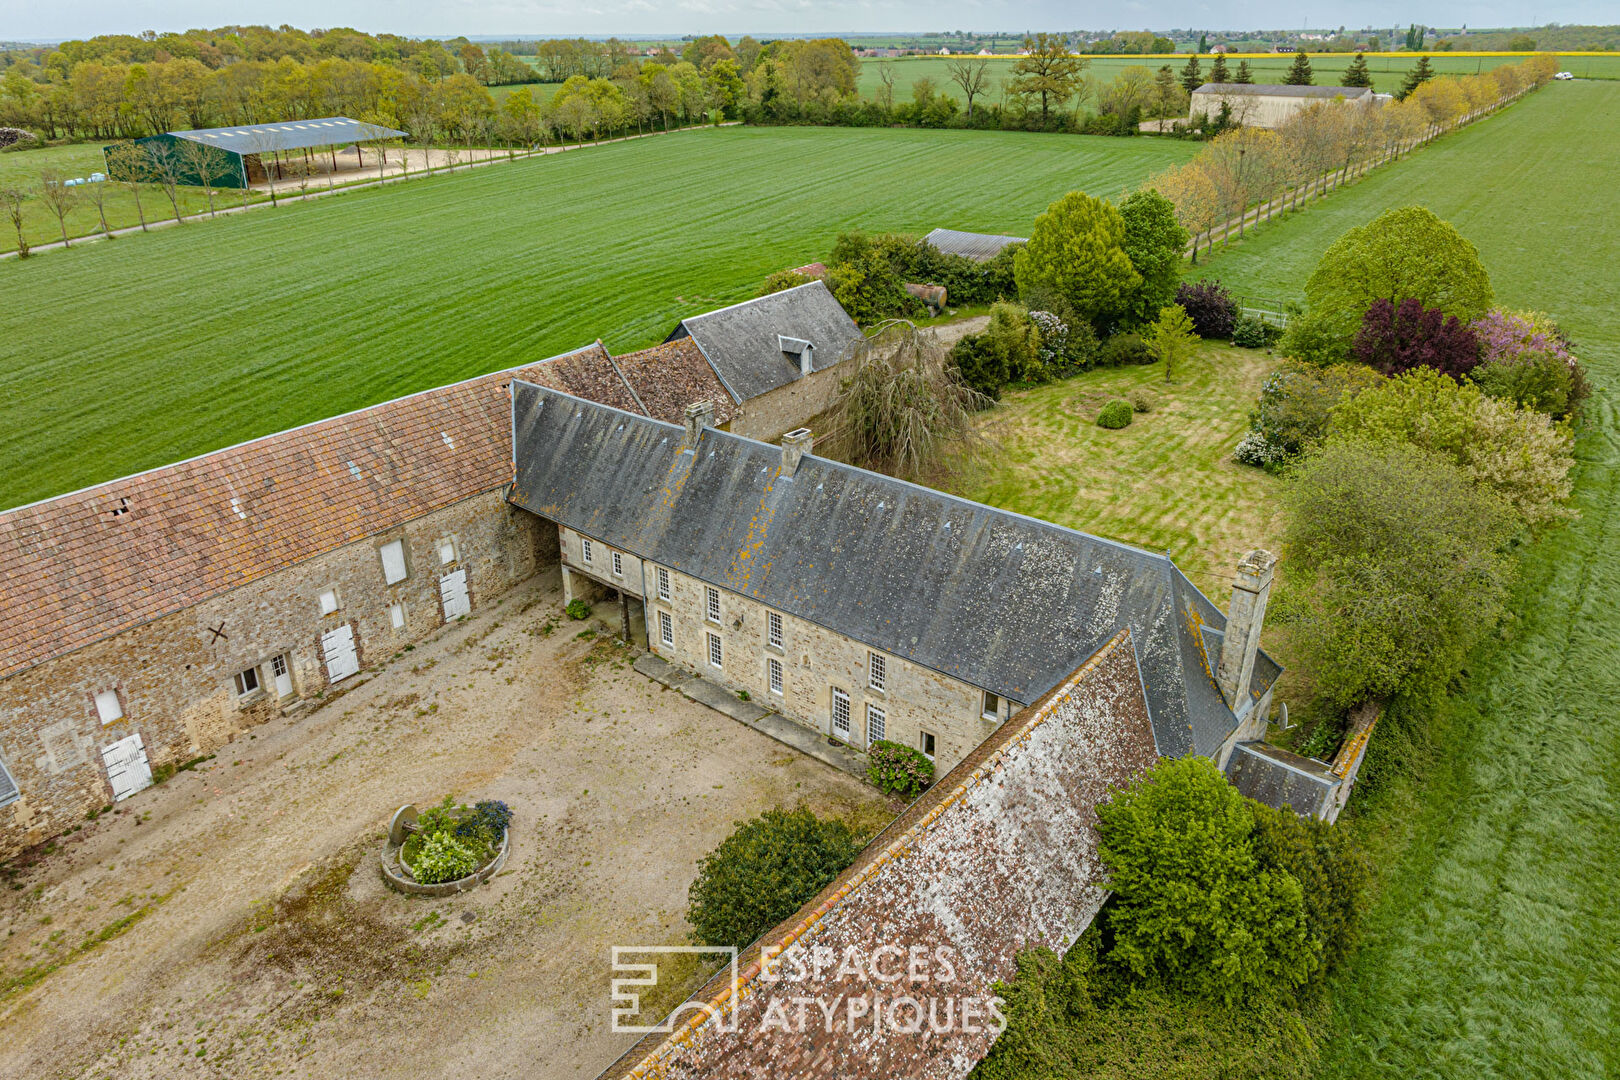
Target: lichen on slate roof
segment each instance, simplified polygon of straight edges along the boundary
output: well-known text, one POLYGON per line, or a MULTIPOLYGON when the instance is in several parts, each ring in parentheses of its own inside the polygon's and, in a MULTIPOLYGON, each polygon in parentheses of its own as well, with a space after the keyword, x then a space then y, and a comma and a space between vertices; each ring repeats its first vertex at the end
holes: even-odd
POLYGON ((1160 753, 1213 752, 1237 726, 1214 681, 1215 656, 1207 655, 1202 627, 1224 628, 1224 616, 1163 556, 807 454, 791 477, 781 475, 781 448, 707 428, 694 451, 683 446, 684 429, 515 381, 513 387, 516 476, 511 502, 594 538, 1023 704, 1032 703, 1127 625, 1136 644, 1160 753))

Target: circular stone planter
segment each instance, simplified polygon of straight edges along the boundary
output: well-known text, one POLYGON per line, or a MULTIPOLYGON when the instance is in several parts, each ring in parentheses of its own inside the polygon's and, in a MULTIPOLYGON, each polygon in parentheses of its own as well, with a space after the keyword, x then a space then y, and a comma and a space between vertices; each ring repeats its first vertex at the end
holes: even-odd
POLYGON ((503 832, 498 850, 494 858, 470 875, 453 881, 434 884, 426 884, 416 881, 402 861, 402 852, 404 844, 411 834, 417 817, 414 805, 407 804, 396 810, 380 860, 381 870, 386 883, 397 891, 412 895, 443 897, 466 891, 484 883, 501 870, 508 856, 510 843, 510 826, 503 832))

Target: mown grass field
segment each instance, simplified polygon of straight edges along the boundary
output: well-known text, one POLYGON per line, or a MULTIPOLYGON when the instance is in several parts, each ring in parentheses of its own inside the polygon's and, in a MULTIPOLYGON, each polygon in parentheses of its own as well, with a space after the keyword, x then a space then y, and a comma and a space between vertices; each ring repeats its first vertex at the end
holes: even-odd
POLYGON ((1275 359, 1264 352, 1208 343, 1167 385, 1162 365, 1107 369, 1031 390, 1009 391, 985 419, 1001 443, 993 464, 963 492, 967 497, 1153 550, 1168 551, 1188 575, 1212 597, 1223 597, 1238 558, 1253 547, 1278 545, 1280 522, 1274 497, 1279 480, 1231 461, 1232 450, 1247 429, 1247 415, 1275 359), (1152 411, 1137 414, 1126 429, 1106 430, 1093 423, 1103 403, 1141 390, 1152 400, 1152 411))
MULTIPOLYGON (((57 219, 39 195, 42 172, 55 168, 65 179, 88 178, 92 173, 107 171, 101 143, 69 145, 0 153, 0 186, 19 186, 30 195, 25 211, 25 237, 32 246, 61 240, 57 219)), ((140 218, 134 198, 125 184, 102 184, 107 222, 114 229, 138 225, 140 218)), ((70 239, 100 231, 100 218, 87 187, 76 187, 78 203, 65 217, 70 239)), ((139 200, 148 222, 173 217, 173 208, 159 186, 144 184, 139 200)), ((207 198, 200 188, 179 188, 181 213, 190 214, 207 211, 207 198)), ((8 217, 0 220, 0 252, 17 251, 17 235, 8 217)), ((240 192, 216 192, 216 206, 233 205, 240 200, 240 192)))
MULTIPOLYGON (((1367 944, 1333 990, 1338 1031, 1327 1052, 1326 1076, 1345 1079, 1429 1077, 1599 1078, 1620 1075, 1615 1029, 1620 1008, 1620 453, 1620 326, 1613 255, 1620 243, 1620 84, 1555 84, 1485 123, 1470 127, 1280 223, 1267 226, 1202 269, 1248 292, 1295 296, 1321 251, 1344 230, 1391 206, 1421 203, 1452 222, 1479 247, 1501 303, 1551 311, 1573 335, 1601 390, 1578 446, 1577 502, 1583 517, 1528 547, 1511 623, 1471 661, 1466 686, 1432 719, 1433 761, 1416 776, 1397 777, 1357 795, 1348 822, 1366 838, 1381 869, 1382 889, 1367 944)), ((1398 730, 1374 736, 1368 769, 1407 751, 1398 730)))
POLYGON ((1182 142, 963 132, 724 128, 609 145, 187 225, 0 266, 0 507, 36 499, 465 377, 553 355, 601 338, 616 351, 660 341, 681 317, 752 296, 768 273, 823 256, 840 229, 925 230, 938 225, 1003 232, 1028 229, 1035 214, 1071 187, 1114 196, 1197 149, 1182 142))
MULTIPOLYGON (((961 90, 950 81, 948 66, 952 58, 933 56, 898 58, 890 62, 894 68, 895 101, 908 100, 915 81, 925 77, 933 80, 936 90, 962 101, 961 90)), ((1098 87, 1107 86, 1126 66, 1145 65, 1155 70, 1168 62, 1178 74, 1188 59, 1187 55, 1172 58, 1112 56, 1088 58, 1087 73, 1098 87)), ((1410 68, 1417 62, 1417 56, 1372 56, 1366 58, 1376 91, 1393 93, 1398 90, 1410 68)), ((1430 53, 1431 65, 1438 73, 1473 74, 1500 64, 1522 62, 1522 56, 1449 56, 1430 53)), ((1581 78, 1620 79, 1620 53, 1613 56, 1576 56, 1564 58, 1560 66, 1581 78)), ((1317 54, 1310 57, 1316 84, 1332 86, 1353 59, 1355 54, 1317 54)), ((1281 82, 1292 62, 1292 53, 1248 59, 1256 82, 1281 82)), ((1015 57, 989 57, 990 94, 979 101, 1000 102, 1000 82, 1010 74, 1015 57)), ((864 97, 873 98, 880 87, 879 70, 883 61, 863 59, 858 89, 864 97)), ((1201 57, 1201 69, 1207 78, 1212 56, 1201 57)), ((1234 73, 1238 61, 1227 62, 1234 73)), ((1095 109, 1094 98, 1086 104, 1095 109)))

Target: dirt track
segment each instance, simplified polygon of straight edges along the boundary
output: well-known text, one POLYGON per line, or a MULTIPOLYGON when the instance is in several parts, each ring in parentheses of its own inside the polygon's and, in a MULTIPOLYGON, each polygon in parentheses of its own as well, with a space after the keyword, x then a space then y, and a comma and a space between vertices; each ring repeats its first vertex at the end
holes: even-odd
POLYGON ((364 1076, 592 1077, 634 1040, 607 1032, 608 947, 683 940, 685 893, 699 859, 741 819, 772 805, 801 803, 874 822, 885 808, 867 787, 640 677, 618 645, 562 617, 554 570, 400 658, 338 699, 243 734, 213 760, 129 801, 65 840, 0 892, 0 1077, 364 1076), (445 794, 506 800, 516 812, 511 859, 502 874, 475 892, 443 901, 402 897, 384 888, 374 863, 389 814, 401 802, 431 803, 445 794))

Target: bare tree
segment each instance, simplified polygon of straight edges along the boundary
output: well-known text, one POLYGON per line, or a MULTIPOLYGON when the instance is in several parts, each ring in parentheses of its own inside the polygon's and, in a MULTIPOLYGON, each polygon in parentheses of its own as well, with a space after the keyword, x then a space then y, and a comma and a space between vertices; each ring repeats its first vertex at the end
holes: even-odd
POLYGON ((965 96, 968 122, 972 121, 975 98, 988 92, 990 83, 988 73, 989 61, 983 58, 965 57, 947 62, 947 70, 951 81, 961 88, 965 96))
POLYGON ((25 236, 23 207, 30 195, 22 188, 15 185, 0 186, 0 204, 13 225, 17 235, 19 258, 28 258, 30 251, 30 247, 25 236))
POLYGON ((85 186, 85 196, 96 208, 102 233, 105 238, 113 238, 105 211, 105 202, 107 186, 107 181, 92 181, 85 186))
POLYGON ((172 143, 158 141, 141 144, 145 160, 145 176, 160 186, 169 200, 177 223, 183 223, 184 217, 179 206, 178 189, 185 175, 185 166, 178 148, 172 143))
POLYGON ((920 331, 910 322, 898 320, 883 327, 877 335, 856 343, 838 394, 828 411, 830 447, 850 463, 906 478, 924 480, 939 485, 990 456, 996 445, 975 416, 989 401, 962 381, 948 362, 949 352, 932 331, 920 331))
POLYGON ((893 105, 895 75, 892 62, 884 61, 877 65, 878 76, 881 88, 879 92, 882 103, 885 109, 892 109, 893 105))
POLYGON ((185 139, 177 141, 181 160, 188 172, 199 180, 205 192, 211 217, 217 214, 214 202, 214 188, 217 182, 230 176, 237 171, 237 166, 231 155, 221 148, 185 139))
POLYGON ((65 216, 79 204, 79 194, 75 188, 69 186, 61 174, 56 169, 46 169, 41 172, 40 192, 42 199, 57 218, 64 247, 71 247, 65 223, 65 216))
POLYGON ((122 184, 130 191, 137 210, 139 220, 143 233, 148 230, 140 195, 141 186, 146 176, 147 162, 145 154, 136 143, 125 141, 108 148, 106 153, 109 178, 122 184))

